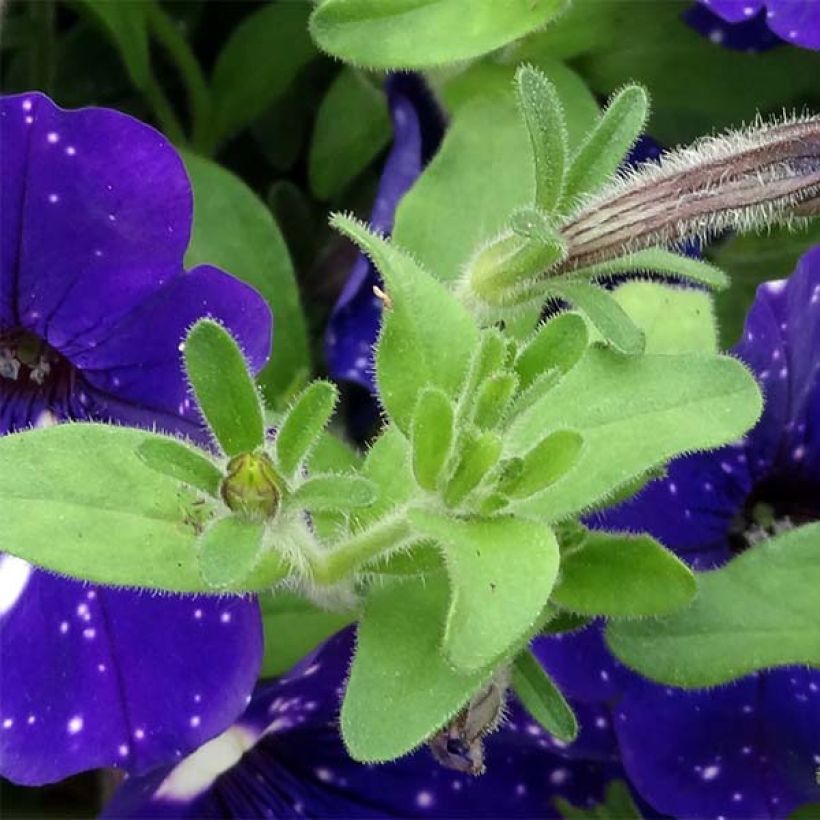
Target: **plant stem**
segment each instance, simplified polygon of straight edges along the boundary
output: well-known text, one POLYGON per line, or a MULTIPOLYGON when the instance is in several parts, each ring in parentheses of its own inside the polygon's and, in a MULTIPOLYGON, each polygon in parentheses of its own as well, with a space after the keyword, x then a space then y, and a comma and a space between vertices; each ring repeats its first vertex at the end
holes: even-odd
POLYGON ((389 550, 393 550, 411 537, 412 531, 409 523, 402 514, 383 519, 368 529, 349 538, 327 552, 309 556, 314 581, 323 585, 331 585, 347 577, 359 566, 389 550))
POLYGON ((208 153, 207 146, 212 143, 211 134, 213 126, 213 106, 207 82, 196 57, 189 44, 165 10, 155 1, 148 6, 148 22, 151 30, 173 61, 184 83, 189 104, 192 127, 191 132, 191 141, 194 149, 202 153, 208 153))

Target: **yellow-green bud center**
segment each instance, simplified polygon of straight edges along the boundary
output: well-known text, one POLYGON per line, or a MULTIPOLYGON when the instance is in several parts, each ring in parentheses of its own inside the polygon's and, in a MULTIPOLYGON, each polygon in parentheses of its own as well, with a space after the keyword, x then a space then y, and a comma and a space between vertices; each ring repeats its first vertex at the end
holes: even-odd
POLYGON ((263 453, 247 453, 235 457, 227 464, 227 474, 221 485, 221 495, 226 504, 232 511, 242 513, 254 519, 272 518, 278 510, 281 494, 281 483, 269 458, 263 453))

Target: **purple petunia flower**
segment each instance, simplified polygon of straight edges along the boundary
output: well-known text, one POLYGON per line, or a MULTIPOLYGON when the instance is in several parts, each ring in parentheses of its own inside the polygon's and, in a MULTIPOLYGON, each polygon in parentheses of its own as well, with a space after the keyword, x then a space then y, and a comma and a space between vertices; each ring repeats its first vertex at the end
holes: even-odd
MULTIPOLYGON (((396 210, 401 199, 415 181, 439 145, 443 131, 441 114, 422 80, 415 74, 392 74, 387 78, 385 86, 393 124, 394 140, 383 169, 370 220, 373 229, 388 235, 392 228, 396 210)), ((375 394, 373 350, 379 332, 382 304, 373 292, 373 286, 381 285, 381 278, 372 262, 363 254, 359 252, 329 321, 325 339, 325 354, 331 377, 339 381, 352 382, 375 394)))
POLYGON ((700 2, 725 21, 732 24, 750 21, 764 10, 767 26, 782 40, 791 44, 814 50, 820 49, 820 4, 815 0, 700 0, 700 2))
POLYGON ((515 705, 510 708, 510 721, 487 739, 487 772, 477 778, 441 767, 426 748, 394 763, 371 766, 356 763, 347 754, 340 737, 337 718, 340 695, 348 669, 353 643, 352 629, 335 636, 283 678, 260 687, 244 715, 228 731, 174 767, 166 767, 141 778, 130 778, 118 791, 102 816, 114 818, 185 817, 557 817, 552 801, 561 796, 576 804, 589 805, 601 799, 604 782, 619 770, 614 765, 566 760, 549 750, 546 733, 515 705))
MULTIPOLYGON (((681 690, 654 684, 623 667, 608 653, 597 625, 578 632, 537 642, 537 654, 568 695, 590 707, 608 705, 622 762, 635 788, 657 810, 679 816, 782 817, 803 803, 820 799, 816 770, 820 760, 820 670, 781 668, 749 675, 733 683, 708 690, 681 690)), ((820 519, 820 245, 805 254, 790 279, 761 285, 735 352, 754 371, 767 398, 762 419, 741 444, 674 460, 665 479, 653 482, 634 499, 596 518, 595 525, 614 530, 647 531, 662 541, 697 570, 721 565, 767 533, 759 515, 764 505, 782 527, 820 519)))
MULTIPOLYGON (((201 266, 186 272, 182 266, 192 221, 192 190, 179 155, 159 132, 125 115, 105 109, 61 110, 42 94, 30 93, 0 99, 0 434, 62 419, 96 419, 159 428, 196 437, 201 435, 198 412, 189 399, 178 350, 187 328, 201 315, 216 316, 239 338, 251 363, 258 369, 270 354, 271 320, 267 305, 254 290, 213 267, 201 266)), ((0 774, 23 785, 49 782, 84 769, 115 764, 139 772, 187 753, 225 728, 245 706, 259 670, 262 648, 260 616, 254 600, 176 597, 96 587, 47 574, 12 556, 0 555, 0 774)), ((111 549, 117 550, 116 533, 111 533, 111 549)))

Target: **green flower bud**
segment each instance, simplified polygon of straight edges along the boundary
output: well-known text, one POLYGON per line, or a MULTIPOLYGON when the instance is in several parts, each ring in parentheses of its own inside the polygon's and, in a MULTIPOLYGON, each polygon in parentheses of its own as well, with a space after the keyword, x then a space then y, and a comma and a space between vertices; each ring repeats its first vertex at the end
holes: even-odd
POLYGON ((282 490, 282 483, 274 468, 270 459, 263 453, 245 453, 232 458, 228 463, 226 476, 222 482, 220 492, 225 503, 232 511, 240 513, 257 520, 274 517, 278 511, 282 490))

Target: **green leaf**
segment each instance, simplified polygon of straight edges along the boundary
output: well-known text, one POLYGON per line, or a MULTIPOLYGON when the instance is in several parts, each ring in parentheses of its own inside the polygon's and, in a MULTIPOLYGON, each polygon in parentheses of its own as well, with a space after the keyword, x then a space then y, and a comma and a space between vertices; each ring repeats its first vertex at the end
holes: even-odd
POLYGON ((552 602, 565 609, 585 615, 604 615, 608 617, 638 617, 664 614, 678 610, 692 600, 696 591, 695 577, 684 563, 654 539, 644 534, 636 537, 614 533, 589 532, 580 546, 562 553, 561 575, 551 597, 552 602))
POLYGON ((820 820, 820 802, 814 802, 801 805, 789 815, 789 820, 820 820))
POLYGON ((622 353, 630 355, 640 354, 644 350, 645 340, 641 331, 611 295, 600 287, 582 282, 558 280, 549 284, 549 292, 570 302, 583 313, 601 334, 606 342, 622 353))
POLYGON ((599 346, 593 346, 560 382, 513 421, 506 437, 507 456, 526 452, 534 441, 558 429, 575 428, 586 443, 575 468, 540 494, 515 504, 516 511, 541 517, 548 521, 560 520, 603 499, 630 480, 678 454, 717 447, 741 436, 759 418, 762 402, 758 386, 746 369, 734 359, 697 354, 624 357, 599 346))
POLYGON ((388 143, 392 134, 384 93, 356 69, 345 67, 339 72, 327 92, 318 110, 310 147, 308 171, 311 189, 317 198, 327 200, 339 194, 350 181, 363 171, 388 143))
POLYGON ((214 510, 214 505, 198 497, 190 488, 147 465, 137 452, 147 440, 177 441, 173 439, 131 428, 87 423, 67 424, 0 437, 0 502, 3 524, 0 530, 0 549, 60 574, 102 584, 160 589, 177 592, 210 592, 201 578, 196 558, 195 542, 214 510), (112 550, 112 536, 117 544, 112 550))
POLYGON ((459 108, 454 114, 440 148, 418 180, 401 201, 397 209, 393 237, 398 245, 411 249, 422 265, 442 281, 455 281, 478 246, 504 229, 511 213, 518 208, 532 204, 535 190, 533 161, 527 133, 508 82, 506 94, 479 98, 459 108))
POLYGON ((589 617, 558 609, 550 604, 545 611, 549 614, 549 618, 541 629, 541 634, 545 636, 550 636, 578 630, 583 628, 589 624, 591 619, 589 617))
POLYGON ((454 434, 454 409, 451 401, 443 391, 435 388, 425 388, 420 395, 413 414, 411 428, 411 437, 413 452, 413 472, 420 486, 430 491, 436 490, 439 477, 449 456, 454 434))
POLYGON ((472 415, 472 423, 482 429, 491 429, 497 426, 503 417, 518 387, 518 378, 511 372, 502 372, 492 376, 484 382, 477 394, 472 415))
POLYGON ((360 473, 375 484, 377 488, 377 499, 371 506, 358 510, 353 514, 352 519, 357 528, 363 529, 386 515, 392 510, 408 501, 415 491, 413 472, 411 467, 410 444, 396 426, 386 426, 368 452, 360 473))
POLYGON ((322 474, 309 477, 295 490, 290 501, 311 511, 345 511, 371 505, 376 498, 377 490, 375 484, 362 476, 322 474))
POLYGON ((481 482, 498 461, 503 445, 501 437, 492 431, 475 432, 469 430, 460 443, 461 451, 455 469, 446 484, 443 494, 444 501, 450 508, 459 505, 481 482))
POLYGON ((664 354, 692 352, 716 353, 718 349, 716 325, 713 302, 709 294, 703 291, 648 281, 630 281, 612 290, 612 296, 644 333, 647 353, 664 354))
POLYGON ((265 651, 260 677, 269 677, 282 675, 326 639, 353 622, 356 613, 341 613, 322 610, 295 594, 284 591, 260 595, 260 605, 264 627, 265 651))
POLYGON ((572 709, 561 692, 528 648, 517 656, 512 667, 512 686, 518 698, 529 713, 548 733, 566 744, 574 741, 578 733, 578 722, 572 709))
POLYGON ((394 759, 411 751, 444 725, 491 676, 491 669, 467 675, 453 671, 440 650, 449 596, 445 574, 438 574, 372 586, 368 593, 364 614, 359 624, 357 644, 341 712, 341 726, 344 740, 351 757, 362 762, 379 762, 394 759))
POLYGON ((820 622, 817 617, 817 591, 820 587, 820 522, 800 527, 752 547, 721 568, 697 575, 697 595, 690 606, 664 618, 650 621, 626 621, 614 623, 607 629, 607 643, 620 660, 653 680, 686 688, 718 685, 758 670, 794 664, 820 666, 820 622))
POLYGON ((234 516, 230 516, 213 521, 199 537, 196 544, 199 567, 204 581, 209 588, 222 592, 232 589, 241 589, 241 582, 250 574, 259 557, 264 529, 263 523, 244 520, 234 516))
POLYGON ((338 390, 333 384, 323 381, 314 381, 298 396, 279 426, 275 440, 277 466, 285 477, 292 477, 317 443, 332 415, 338 399, 338 390))
POLYGON ((299 71, 316 56, 316 51, 308 35, 307 22, 311 9, 308 3, 269 3, 245 17, 228 39, 218 57, 213 73, 212 83, 214 106, 217 113, 218 141, 222 142, 242 130, 256 118, 287 89, 299 71))
POLYGON ((563 191, 568 149, 566 128, 561 102, 554 87, 542 72, 530 66, 523 66, 516 74, 519 102, 531 141, 535 170, 536 182, 535 205, 549 212, 555 209, 559 202, 563 191))
POLYGON ((218 497, 223 475, 219 468, 200 451, 180 441, 163 438, 153 438, 145 441, 138 447, 137 454, 150 468, 204 492, 214 497, 218 497))
POLYGON ((573 276, 583 279, 621 274, 656 273, 678 276, 717 290, 725 290, 729 285, 730 280, 721 269, 705 261, 689 257, 661 248, 648 248, 643 250, 627 254, 608 261, 584 267, 573 271, 573 276))
POLYGON ((588 335, 586 323, 577 313, 561 313, 539 327, 519 354, 515 362, 515 368, 520 380, 520 387, 522 391, 530 387, 541 375, 554 368, 563 373, 568 372, 578 361, 588 345, 588 335))
POLYGON ((647 93, 641 86, 631 85, 618 92, 610 101, 601 119, 574 156, 567 175, 562 205, 571 207, 581 195, 595 191, 612 177, 643 130, 648 115, 649 103, 647 93))
POLYGON ((230 457, 252 452, 264 443, 265 429, 261 403, 241 350, 228 332, 213 320, 201 319, 190 330, 185 341, 184 356, 186 371, 208 425, 225 453, 230 457))
POLYGON ((402 431, 408 431, 418 392, 426 386, 437 386, 453 398, 465 379, 471 354, 478 341, 478 330, 470 314, 445 288, 395 245, 370 233, 354 220, 336 214, 331 223, 359 245, 372 259, 382 274, 392 305, 385 310, 376 360, 380 399, 391 418, 402 431))
POLYGON ((511 481, 502 482, 499 488, 504 494, 512 498, 526 498, 548 487, 574 467, 580 455, 584 439, 574 430, 560 430, 550 434, 525 454, 521 460, 520 468, 511 481))
POLYGON ((444 639, 444 652, 455 668, 467 672, 479 670, 496 660, 532 629, 538 620, 555 582, 558 570, 558 546, 551 529, 538 523, 508 517, 462 520, 414 509, 409 515, 411 522, 425 535, 436 540, 443 548, 452 591, 444 639))
POLYGON ((642 816, 632 796, 628 786, 624 781, 615 780, 608 783, 604 802, 590 807, 577 808, 562 798, 555 798, 554 803, 564 820, 615 820, 641 820, 642 816))
POLYGON ((294 389, 306 380, 311 369, 306 326, 291 262, 282 236, 268 209, 240 179, 213 162, 186 152, 184 158, 193 185, 195 206, 192 238, 185 259, 186 265, 211 264, 220 267, 254 287, 271 307, 275 321, 272 356, 257 378, 266 399, 272 406, 281 407, 294 389))
POLYGON ((310 19, 310 32, 319 46, 330 54, 347 62, 379 69, 423 68, 470 59, 494 50, 543 26, 565 6, 564 0, 509 0, 501 4, 493 0, 323 0, 310 19))

